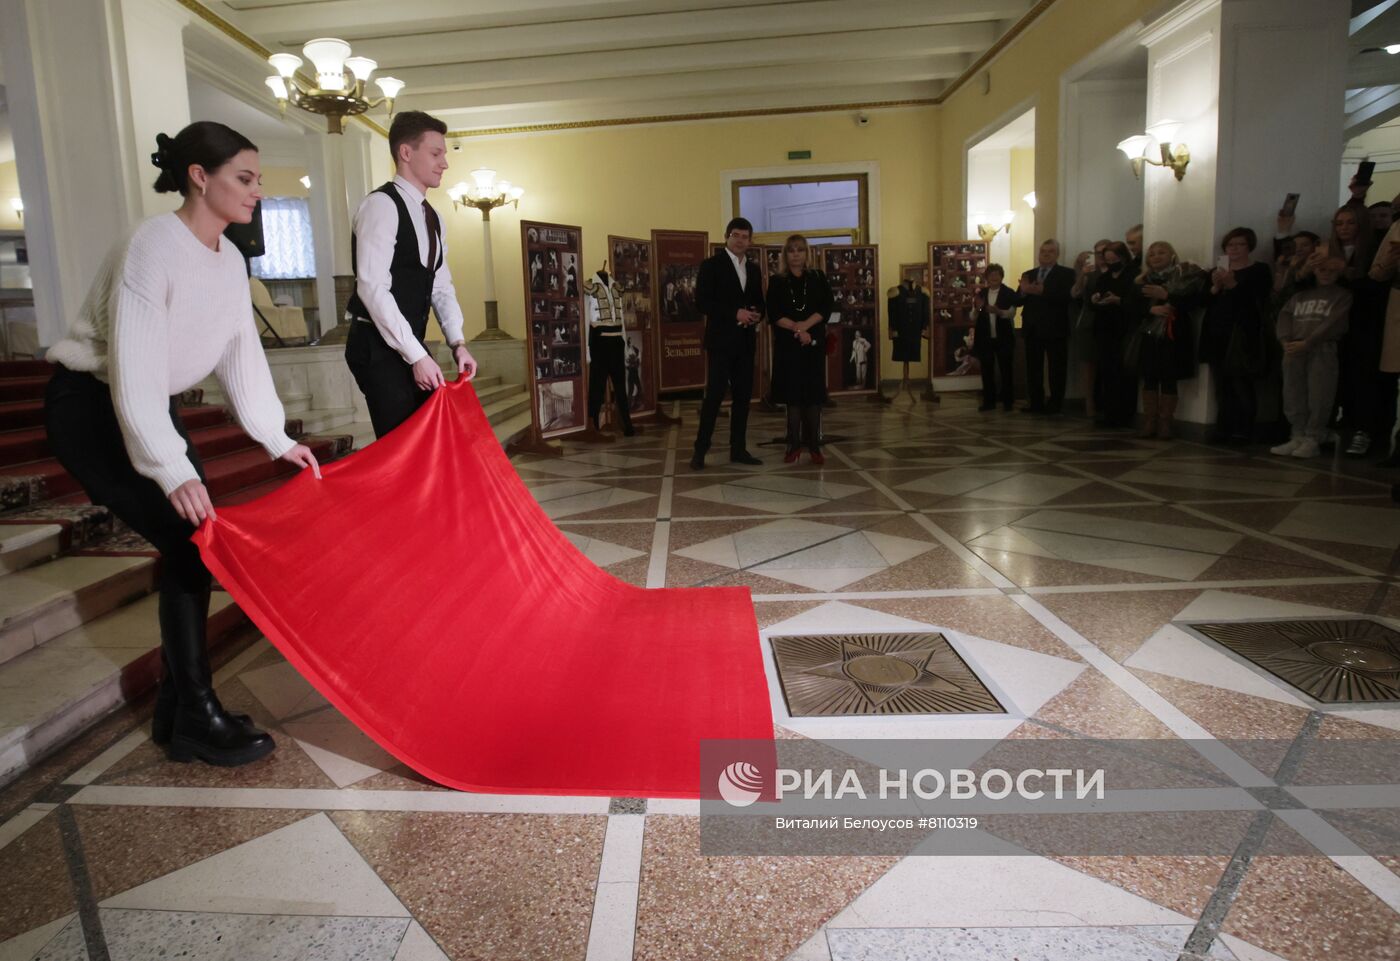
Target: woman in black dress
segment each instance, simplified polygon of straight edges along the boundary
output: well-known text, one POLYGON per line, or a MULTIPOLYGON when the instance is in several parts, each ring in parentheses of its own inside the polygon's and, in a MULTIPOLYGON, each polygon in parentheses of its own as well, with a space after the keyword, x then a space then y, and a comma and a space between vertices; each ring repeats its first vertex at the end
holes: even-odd
POLYGON ((1240 227, 1225 233, 1221 246, 1223 263, 1212 272, 1201 336, 1201 359, 1208 363, 1217 388, 1218 412, 1216 426, 1209 438, 1212 442, 1245 443, 1252 439, 1257 411, 1256 381, 1269 373, 1270 363, 1267 349, 1273 342, 1271 320, 1265 328, 1272 290, 1272 272, 1268 264, 1250 260, 1258 238, 1251 228, 1240 227))
POLYGON ((821 271, 808 268, 809 248, 804 236, 794 234, 784 243, 783 262, 780 272, 770 279, 767 296, 767 319, 774 328, 772 396, 774 402, 787 404, 786 464, 797 462, 802 446, 809 450, 813 463, 822 465, 820 415, 826 397, 826 323, 832 309, 831 290, 821 271))
POLYGON ((1099 418, 1095 421, 1102 426, 1121 428, 1133 426, 1136 410, 1136 371, 1130 371, 1125 367, 1124 349, 1130 329, 1136 322, 1136 316, 1129 311, 1136 292, 1130 268, 1131 255, 1123 242, 1113 242, 1104 251, 1105 270, 1096 277, 1089 301, 1094 313, 1094 333, 1100 390, 1099 418))

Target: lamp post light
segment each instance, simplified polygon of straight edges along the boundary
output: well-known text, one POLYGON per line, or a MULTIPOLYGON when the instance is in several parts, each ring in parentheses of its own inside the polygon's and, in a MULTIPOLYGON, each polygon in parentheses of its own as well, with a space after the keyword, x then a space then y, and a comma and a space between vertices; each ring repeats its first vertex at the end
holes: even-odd
POLYGON ((473 341, 508 340, 511 336, 499 328, 498 309, 494 280, 493 256, 490 223, 490 210, 510 204, 518 209, 518 202, 525 192, 524 188, 496 178, 496 171, 489 168, 479 168, 470 172, 471 182, 461 181, 447 190, 455 208, 471 207, 481 211, 483 225, 485 328, 473 341))

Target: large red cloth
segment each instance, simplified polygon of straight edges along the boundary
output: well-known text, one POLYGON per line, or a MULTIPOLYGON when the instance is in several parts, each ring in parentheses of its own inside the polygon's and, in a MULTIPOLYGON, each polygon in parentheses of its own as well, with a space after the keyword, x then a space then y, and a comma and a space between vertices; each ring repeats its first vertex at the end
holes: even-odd
POLYGON ((416 415, 382 440, 323 469, 323 481, 304 471, 282 488, 248 504, 224 508, 194 536, 208 566, 273 644, 327 699, 381 746, 420 773, 449 787, 488 792, 698 798, 701 739, 770 739, 773 728, 756 622, 747 588, 641 589, 619 581, 594 565, 563 536, 533 499, 499 446, 472 388, 460 380, 438 390, 416 415))

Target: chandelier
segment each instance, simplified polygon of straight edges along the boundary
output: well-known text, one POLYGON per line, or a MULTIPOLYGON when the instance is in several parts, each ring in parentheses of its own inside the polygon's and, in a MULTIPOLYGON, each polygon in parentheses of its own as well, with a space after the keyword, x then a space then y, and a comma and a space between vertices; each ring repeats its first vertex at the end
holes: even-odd
POLYGON ((495 179, 497 171, 487 168, 479 168, 470 172, 472 183, 460 182, 447 190, 455 208, 459 206, 467 206, 476 208, 489 218, 489 211, 509 203, 518 206, 518 202, 525 192, 523 187, 513 185, 508 181, 495 179))
POLYGON ((284 113, 288 103, 308 112, 326 116, 329 134, 342 134, 344 117, 359 115, 386 103, 392 117, 394 100, 406 84, 393 77, 379 77, 375 82, 383 96, 375 101, 365 97, 365 87, 377 65, 376 61, 363 57, 351 56, 350 44, 332 37, 310 40, 303 47, 303 53, 315 66, 316 80, 314 87, 296 75, 303 62, 301 57, 288 53, 272 54, 267 61, 279 72, 265 80, 284 113))

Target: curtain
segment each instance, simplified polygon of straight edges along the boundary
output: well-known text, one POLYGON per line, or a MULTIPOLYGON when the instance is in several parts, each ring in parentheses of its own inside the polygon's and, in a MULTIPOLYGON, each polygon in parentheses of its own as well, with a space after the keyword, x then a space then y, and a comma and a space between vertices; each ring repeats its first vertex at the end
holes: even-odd
POLYGON ((308 200, 304 198, 280 197, 269 197, 262 200, 262 212, 265 253, 251 261, 253 275, 261 279, 297 279, 314 277, 316 273, 314 244, 308 200))

